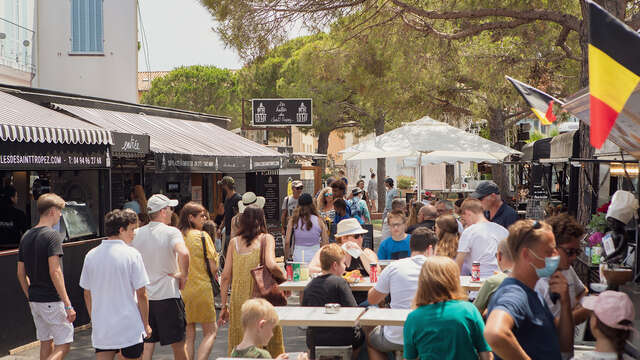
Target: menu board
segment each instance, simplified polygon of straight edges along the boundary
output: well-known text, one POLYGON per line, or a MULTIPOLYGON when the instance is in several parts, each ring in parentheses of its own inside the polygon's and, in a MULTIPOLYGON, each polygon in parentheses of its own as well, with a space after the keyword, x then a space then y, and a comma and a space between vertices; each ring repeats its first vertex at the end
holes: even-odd
POLYGON ((279 183, 277 175, 265 175, 264 184, 264 192, 265 202, 264 211, 266 219, 268 223, 279 223, 280 208, 279 183))
POLYGON ((89 208, 86 204, 80 204, 68 202, 62 212, 62 218, 67 235, 69 240, 72 240, 85 237, 92 236, 97 234, 97 229, 89 208))

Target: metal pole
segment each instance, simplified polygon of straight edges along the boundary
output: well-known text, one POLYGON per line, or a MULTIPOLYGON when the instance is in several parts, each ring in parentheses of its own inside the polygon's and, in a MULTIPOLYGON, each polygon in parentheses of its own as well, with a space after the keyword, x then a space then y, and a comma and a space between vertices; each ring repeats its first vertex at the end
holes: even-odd
POLYGON ((418 151, 417 170, 418 171, 417 178, 418 183, 417 196, 417 201, 422 201, 421 193, 422 191, 422 163, 421 159, 423 154, 421 150, 419 153, 418 151))

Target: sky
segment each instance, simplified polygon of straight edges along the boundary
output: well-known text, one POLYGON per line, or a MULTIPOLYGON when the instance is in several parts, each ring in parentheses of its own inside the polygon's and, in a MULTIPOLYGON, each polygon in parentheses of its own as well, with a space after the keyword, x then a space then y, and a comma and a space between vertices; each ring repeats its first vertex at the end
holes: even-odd
MULTIPOLYGON (((139 0, 142 20, 148 44, 149 62, 150 71, 160 71, 171 70, 182 65, 214 65, 221 68, 238 69, 242 68, 242 63, 234 49, 226 48, 219 36, 211 28, 216 26, 216 22, 202 5, 196 0, 139 0)), ((142 48, 139 52, 138 67, 140 71, 148 71, 142 48)), ((139 22, 139 39, 142 35, 142 27, 139 22)))

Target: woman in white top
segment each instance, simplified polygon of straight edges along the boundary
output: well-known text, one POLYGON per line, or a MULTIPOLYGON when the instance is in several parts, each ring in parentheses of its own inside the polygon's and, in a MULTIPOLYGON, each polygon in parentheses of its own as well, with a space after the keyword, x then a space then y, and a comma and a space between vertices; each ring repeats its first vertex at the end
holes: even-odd
POLYGON ((328 243, 328 232, 326 224, 315 207, 311 195, 307 193, 303 193, 298 200, 298 205, 294 211, 288 223, 284 247, 286 259, 292 256, 294 262, 302 262, 309 263, 320 247, 328 243))

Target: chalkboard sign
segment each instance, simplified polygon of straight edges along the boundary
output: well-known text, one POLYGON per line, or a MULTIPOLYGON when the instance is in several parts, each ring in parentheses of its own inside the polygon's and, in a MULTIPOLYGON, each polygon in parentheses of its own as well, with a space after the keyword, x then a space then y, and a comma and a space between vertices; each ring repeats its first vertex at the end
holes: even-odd
MULTIPOLYGON (((373 228, 373 224, 365 224, 361 226, 368 232, 363 235, 363 248, 368 248, 375 251, 374 247, 373 228)), ((332 243, 336 242, 335 237, 337 230, 337 225, 333 222, 330 229, 329 242, 332 243)))
POLYGON ((312 126, 312 99, 252 99, 252 122, 254 126, 280 126, 285 125, 308 126, 312 126))
POLYGON ((70 202, 67 202, 65 208, 62 209, 62 220, 61 224, 66 232, 69 240, 77 240, 81 238, 85 238, 97 235, 97 228, 94 220, 87 205, 70 202))
POLYGON ((280 212, 279 183, 277 175, 266 175, 264 183, 264 194, 265 200, 264 211, 266 219, 268 223, 280 223, 280 212))

